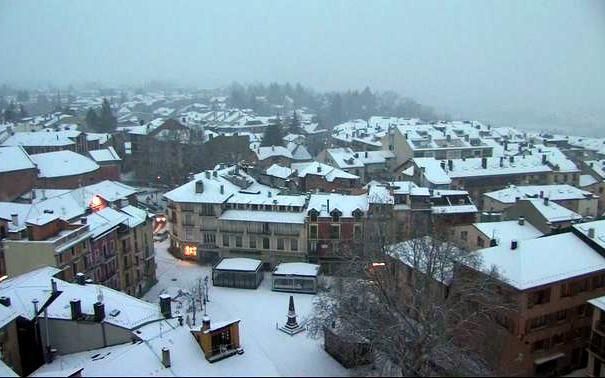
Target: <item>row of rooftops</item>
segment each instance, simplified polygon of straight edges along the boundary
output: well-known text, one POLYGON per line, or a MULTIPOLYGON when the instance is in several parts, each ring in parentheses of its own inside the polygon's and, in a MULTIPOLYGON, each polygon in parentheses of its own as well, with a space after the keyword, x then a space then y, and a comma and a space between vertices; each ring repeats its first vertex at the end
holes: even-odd
POLYGON ((69 223, 77 222, 81 224, 83 220, 88 224, 88 229, 93 237, 100 235, 105 227, 121 223, 133 227, 145 221, 148 215, 146 211, 138 208, 127 203, 129 198, 137 193, 136 189, 120 183, 107 180, 102 182, 72 190, 35 190, 28 196, 30 203, 0 202, 0 218, 8 222, 8 233, 18 233, 25 229, 27 225, 42 226, 52 221, 59 220, 69 223), (99 206, 104 203, 110 205, 114 205, 117 209, 106 207, 91 215, 91 207, 99 206))
POLYGON ((65 150, 41 153, 37 154, 28 154, 22 146, 13 146, 11 147, 0 147, 0 173, 14 172, 24 170, 37 169, 37 176, 41 178, 54 178, 79 175, 96 171, 100 168, 100 164, 111 163, 117 163, 122 160, 112 146, 104 149, 89 151, 89 157, 69 150, 65 150))
POLYGON ((442 160, 437 160, 431 157, 412 159, 414 165, 424 170, 425 179, 434 184, 450 184, 452 179, 485 176, 545 173, 551 172, 568 173, 580 173, 579 169, 572 161, 568 159, 555 147, 544 147, 539 149, 534 153, 506 157, 502 156, 496 157, 466 158, 442 160))
MULTIPOLYGON (((268 209, 279 221, 286 221, 281 211, 301 214, 294 223, 303 223, 304 219, 303 210, 316 210, 319 216, 330 216, 331 210, 338 209, 342 217, 351 217, 353 211, 367 212, 371 204, 394 203, 393 196, 402 195, 426 197, 433 200, 446 198, 437 205, 446 208, 452 207, 460 210, 464 204, 464 212, 478 212, 468 197, 468 192, 457 190, 440 190, 436 191, 426 188, 421 188, 409 182, 381 184, 375 182, 368 186, 366 194, 356 195, 347 195, 335 193, 322 193, 291 195, 280 194, 279 190, 259 183, 250 175, 236 166, 231 166, 203 172, 194 176, 193 180, 165 194, 165 198, 175 203, 190 204, 196 203, 222 205, 226 212, 218 219, 233 219, 244 220, 246 212, 253 219, 269 219, 270 215, 262 216, 264 209, 268 209), (463 199, 464 203, 457 202, 456 197, 463 199), (401 187, 408 187, 407 192, 401 187)), ((311 168, 323 167, 318 163, 308 163, 311 168)), ((304 170, 298 175, 307 175, 304 170)), ((438 209, 440 213, 447 210, 438 209)), ((313 170, 308 174, 316 174, 313 170)))

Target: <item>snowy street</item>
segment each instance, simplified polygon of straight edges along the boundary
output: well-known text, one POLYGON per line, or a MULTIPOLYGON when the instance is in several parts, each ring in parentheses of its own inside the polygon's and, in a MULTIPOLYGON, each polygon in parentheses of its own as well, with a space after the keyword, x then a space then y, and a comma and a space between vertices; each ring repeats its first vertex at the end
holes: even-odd
MULTIPOLYGON (((264 280, 259 288, 254 290, 217 287, 212 286, 210 267, 176 259, 166 251, 170 241, 166 240, 155 244, 158 282, 143 298, 154 303, 159 302, 159 294, 165 289, 172 293, 180 288, 189 290, 197 284, 197 280, 209 275, 209 297, 208 314, 213 322, 240 319, 240 332, 241 344, 246 353, 238 355, 210 364, 208 372, 199 372, 200 375, 232 376, 236 375, 262 376, 347 376, 351 374, 323 350, 322 340, 315 340, 307 337, 305 331, 293 337, 277 330, 276 323, 282 326, 286 321, 290 293, 271 292, 271 274, 266 272, 264 280)), ((314 295, 302 294, 293 294, 299 322, 303 321, 311 312, 314 295)), ((196 325, 200 326, 202 314, 198 311, 196 325)))

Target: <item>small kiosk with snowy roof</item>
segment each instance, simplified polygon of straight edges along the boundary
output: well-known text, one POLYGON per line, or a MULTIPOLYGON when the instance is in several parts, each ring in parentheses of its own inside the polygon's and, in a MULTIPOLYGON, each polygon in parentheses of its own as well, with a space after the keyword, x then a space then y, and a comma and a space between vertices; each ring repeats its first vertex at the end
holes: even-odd
POLYGON ((272 274, 272 290, 277 291, 308 293, 317 293, 317 284, 320 265, 305 263, 295 262, 297 263, 280 263, 275 269, 272 274))
POLYGON ((198 343, 202 349, 206 358, 210 362, 214 362, 233 355, 240 351, 239 326, 240 319, 210 323, 210 317, 204 316, 202 320, 202 326, 198 329, 192 329, 192 333, 198 343))
POLYGON ((218 264, 213 267, 212 274, 213 285, 218 286, 238 288, 257 289, 263 279, 262 261, 248 258, 223 258, 218 264))

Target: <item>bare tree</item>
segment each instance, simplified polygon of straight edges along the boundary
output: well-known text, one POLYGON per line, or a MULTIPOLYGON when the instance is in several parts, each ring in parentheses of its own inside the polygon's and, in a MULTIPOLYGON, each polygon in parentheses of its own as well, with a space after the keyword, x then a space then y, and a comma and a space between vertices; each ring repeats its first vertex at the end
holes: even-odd
MULTIPOLYGON (((480 257, 459 248, 447 239, 449 234, 443 230, 433 230, 434 237, 421 237, 398 243, 391 243, 388 211, 372 213, 366 225, 366 239, 361 251, 350 250, 345 264, 341 264, 341 273, 329 290, 319 295, 315 303, 315 313, 308 323, 310 334, 319 337, 324 327, 337 328, 342 337, 365 341, 371 347, 377 360, 375 366, 381 366, 380 374, 410 376, 443 375, 489 375, 490 369, 465 341, 471 340, 483 340, 487 334, 486 327, 494 327, 493 318, 498 312, 508 310, 512 306, 499 294, 498 275, 494 270, 483 274, 467 274, 466 266, 473 268, 467 272, 482 271, 480 257)), ((497 353, 498 345, 486 343, 483 347, 486 352, 492 348, 497 353)))

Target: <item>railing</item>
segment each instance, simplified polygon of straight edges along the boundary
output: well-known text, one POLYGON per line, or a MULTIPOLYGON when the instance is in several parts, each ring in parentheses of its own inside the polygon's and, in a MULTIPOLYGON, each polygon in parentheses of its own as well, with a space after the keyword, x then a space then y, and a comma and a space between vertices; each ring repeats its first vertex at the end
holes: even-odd
POLYGON ((89 232, 89 225, 85 225, 57 239, 53 242, 53 246, 56 250, 57 249, 63 245, 75 240, 89 232))

